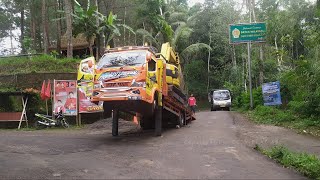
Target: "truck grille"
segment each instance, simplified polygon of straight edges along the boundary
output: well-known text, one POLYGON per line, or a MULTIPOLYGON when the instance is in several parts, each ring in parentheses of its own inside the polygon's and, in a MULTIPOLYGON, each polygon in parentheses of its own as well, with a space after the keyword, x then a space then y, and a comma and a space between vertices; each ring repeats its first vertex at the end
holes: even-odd
POLYGON ((104 87, 106 88, 111 87, 126 87, 130 86, 130 83, 132 82, 106 82, 108 83, 104 83, 104 87))

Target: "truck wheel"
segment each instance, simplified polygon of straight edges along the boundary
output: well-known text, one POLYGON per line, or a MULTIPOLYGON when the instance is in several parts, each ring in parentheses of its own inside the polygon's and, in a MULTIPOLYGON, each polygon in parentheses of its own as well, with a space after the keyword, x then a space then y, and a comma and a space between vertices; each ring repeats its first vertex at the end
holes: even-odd
POLYGON ((178 126, 179 125, 181 127, 185 125, 186 125, 185 114, 184 112, 181 112, 179 118, 178 126))
POLYGON ((112 136, 118 136, 118 130, 119 114, 119 110, 113 110, 112 113, 112 136))

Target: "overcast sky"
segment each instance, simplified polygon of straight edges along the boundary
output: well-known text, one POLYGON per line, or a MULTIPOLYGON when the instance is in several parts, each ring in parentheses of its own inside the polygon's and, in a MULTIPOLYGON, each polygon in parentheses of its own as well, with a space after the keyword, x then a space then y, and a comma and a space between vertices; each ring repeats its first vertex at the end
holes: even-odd
MULTIPOLYGON (((193 6, 194 4, 199 2, 200 3, 204 3, 205 0, 188 0, 189 6, 193 6)), ((315 0, 307 0, 307 1, 315 3, 317 1, 315 0)), ((244 1, 242 0, 235 0, 239 2, 237 3, 241 3, 244 1)))

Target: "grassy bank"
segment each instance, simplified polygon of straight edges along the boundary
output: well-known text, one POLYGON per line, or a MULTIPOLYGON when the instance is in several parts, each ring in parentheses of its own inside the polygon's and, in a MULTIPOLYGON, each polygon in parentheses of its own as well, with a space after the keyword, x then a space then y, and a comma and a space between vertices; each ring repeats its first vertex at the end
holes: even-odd
POLYGON ((296 130, 300 133, 304 133, 313 135, 314 136, 320 136, 320 125, 319 120, 315 117, 304 117, 293 112, 289 110, 280 109, 276 107, 264 106, 259 106, 254 109, 255 110, 249 111, 238 110, 240 111, 247 114, 250 119, 256 123, 261 124, 266 124, 280 126, 296 130))
POLYGON ((18 74, 21 73, 33 73, 38 72, 36 73, 49 72, 76 72, 77 70, 77 64, 81 61, 78 59, 66 59, 68 58, 61 59, 57 59, 51 56, 47 55, 41 55, 39 56, 35 56, 31 58, 27 57, 15 57, 1 58, 0 61, 0 75, 18 74))
POLYGON ((305 153, 299 153, 291 151, 289 149, 282 146, 276 146, 270 149, 262 149, 261 147, 257 146, 256 145, 256 150, 257 150, 266 155, 270 158, 281 164, 286 167, 293 168, 301 173, 306 176, 313 179, 320 180, 320 159, 313 155, 305 153))

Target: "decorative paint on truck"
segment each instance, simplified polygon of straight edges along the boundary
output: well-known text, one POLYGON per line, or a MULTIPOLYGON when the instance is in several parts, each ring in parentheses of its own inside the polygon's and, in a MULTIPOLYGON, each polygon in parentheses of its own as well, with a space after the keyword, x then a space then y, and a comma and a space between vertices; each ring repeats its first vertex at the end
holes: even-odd
POLYGON ((88 113, 99 112, 103 111, 103 109, 102 102, 98 102, 98 104, 91 102, 92 93, 93 93, 94 78, 95 72, 94 74, 95 66, 95 61, 94 57, 90 57, 81 61, 78 69, 77 82, 78 90, 79 96, 78 94, 79 102, 79 113, 88 113))

